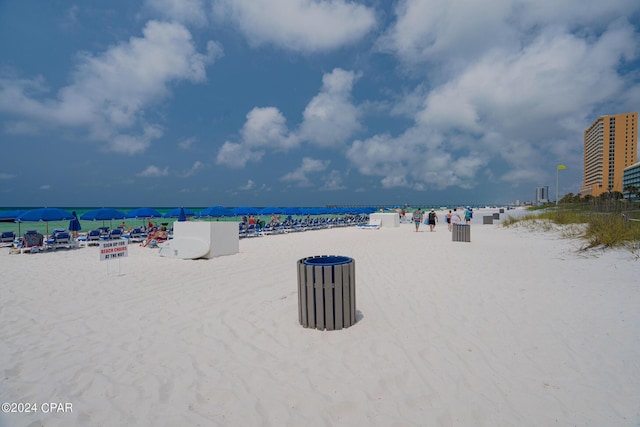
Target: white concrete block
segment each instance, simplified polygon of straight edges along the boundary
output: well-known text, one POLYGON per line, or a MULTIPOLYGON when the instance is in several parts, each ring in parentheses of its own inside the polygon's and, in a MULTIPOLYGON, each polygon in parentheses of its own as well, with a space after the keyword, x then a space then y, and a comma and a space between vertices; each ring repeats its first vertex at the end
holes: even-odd
POLYGON ((192 238, 201 240, 209 246, 210 250, 203 258, 211 258, 226 255, 231 255, 239 252, 239 234, 238 223, 233 221, 187 221, 185 222, 175 222, 173 226, 174 234, 174 238, 192 238))
POLYGON ((400 221, 399 214, 396 212, 391 213, 381 212, 372 213, 369 217, 370 221, 376 220, 380 220, 381 227, 400 227, 400 221))

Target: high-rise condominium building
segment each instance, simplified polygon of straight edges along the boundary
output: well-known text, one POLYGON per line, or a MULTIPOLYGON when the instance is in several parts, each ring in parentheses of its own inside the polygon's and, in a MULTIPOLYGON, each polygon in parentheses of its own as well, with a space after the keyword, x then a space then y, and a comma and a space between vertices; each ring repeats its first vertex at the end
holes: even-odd
POLYGON ((544 186, 542 187, 538 187, 536 190, 536 204, 541 204, 548 203, 549 201, 549 188, 548 186, 544 186))
POLYGON ((580 191, 582 196, 588 195, 597 196, 608 191, 615 191, 622 192, 623 169, 637 162, 638 129, 638 112, 630 113, 599 117, 584 133, 584 173, 583 186, 580 191))

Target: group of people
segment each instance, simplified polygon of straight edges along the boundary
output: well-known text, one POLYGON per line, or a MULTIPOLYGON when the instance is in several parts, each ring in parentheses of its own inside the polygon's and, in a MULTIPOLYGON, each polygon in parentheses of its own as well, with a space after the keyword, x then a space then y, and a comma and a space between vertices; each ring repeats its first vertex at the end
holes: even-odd
MULTIPOLYGON (((435 231, 436 224, 440 220, 434 209, 431 209, 427 214, 427 218, 425 221, 425 213, 419 208, 413 212, 412 218, 415 225, 415 230, 417 233, 424 219, 424 224, 428 224, 431 232, 435 231)), ((468 225, 472 218, 473 213, 471 208, 467 207, 462 215, 458 212, 457 208, 448 211, 445 218, 449 231, 452 231, 453 224, 460 224, 464 222, 468 225)))
POLYGON ((159 228, 155 226, 153 226, 148 229, 147 238, 139 246, 146 247, 148 246, 153 247, 157 246, 157 243, 163 242, 167 241, 169 237, 167 227, 163 226, 159 228))

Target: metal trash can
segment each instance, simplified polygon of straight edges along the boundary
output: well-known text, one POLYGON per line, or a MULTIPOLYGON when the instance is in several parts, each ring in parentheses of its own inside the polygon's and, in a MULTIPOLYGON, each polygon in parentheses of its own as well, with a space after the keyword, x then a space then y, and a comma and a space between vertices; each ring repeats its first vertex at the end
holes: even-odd
POLYGON ((457 242, 470 242, 470 226, 466 224, 453 224, 452 233, 452 241, 457 242))
POLYGON ((313 328, 321 330, 338 330, 349 327, 356 322, 355 297, 355 261, 350 257, 331 255, 324 255, 304 258, 297 261, 298 273, 298 295, 299 323, 306 328, 313 328))
POLYGON ((500 214, 498 213, 493 213, 493 219, 498 220, 500 219, 500 214))
POLYGON ((489 216, 483 216, 483 224, 493 224, 493 216, 491 215, 489 216))
POLYGON ((500 214, 503 214, 504 213, 504 209, 502 208, 500 208, 499 211, 500 214))

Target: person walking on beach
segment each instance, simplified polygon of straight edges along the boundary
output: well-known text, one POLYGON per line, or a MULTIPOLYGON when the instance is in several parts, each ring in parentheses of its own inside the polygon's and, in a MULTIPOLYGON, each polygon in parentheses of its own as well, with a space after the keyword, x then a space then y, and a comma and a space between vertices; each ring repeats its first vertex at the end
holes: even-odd
POLYGON ((413 212, 413 219, 415 226, 415 231, 418 232, 421 223, 423 219, 423 213, 419 207, 418 209, 413 212))
POLYGON ((467 206, 464 213, 466 222, 468 225, 471 221, 473 213, 471 208, 468 206, 467 206))
POLYGON ((452 225, 459 224, 462 222, 462 218, 461 217, 457 211, 457 208, 454 208, 453 211, 451 218, 451 223, 452 225))
POLYGON ((452 212, 453 211, 449 210, 445 217, 449 232, 450 231, 452 231, 452 223, 451 225, 452 212))
POLYGON ((430 229, 431 232, 435 231, 435 227, 437 220, 438 222, 438 218, 437 214, 434 209, 431 209, 431 210, 428 215, 428 222, 430 229))

